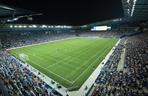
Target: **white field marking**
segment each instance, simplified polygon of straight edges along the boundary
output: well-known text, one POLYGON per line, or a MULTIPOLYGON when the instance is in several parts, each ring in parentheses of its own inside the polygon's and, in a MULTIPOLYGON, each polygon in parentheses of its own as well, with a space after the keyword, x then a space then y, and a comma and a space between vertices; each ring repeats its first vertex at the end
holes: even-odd
MULTIPOLYGON (((54 65, 53 66, 60 63, 61 62, 68 59, 68 58, 65 58, 65 59, 60 60, 59 62, 52 64, 52 65, 48 66, 48 68, 50 68, 50 66, 54 65)), ((89 48, 87 48, 80 51, 79 51, 79 55, 80 53, 83 53, 81 54, 82 55, 82 54, 86 54, 86 49, 88 50, 89 48)), ((74 58, 74 57, 79 57, 79 56, 72 56, 70 55, 68 57, 74 58)), ((96 43, 96 42, 90 43, 90 44, 87 44, 87 46, 92 45, 93 43, 96 43)), ((75 58, 76 59, 81 61, 81 59, 78 58, 75 58)), ((75 63, 79 63, 79 62, 75 62, 75 63)), ((66 55, 64 55, 65 57, 66 55)), ((71 61, 72 59, 70 60, 71 61)), ((80 56, 80 57, 82 57, 80 56)), ((88 37, 87 37, 88 38, 88 37)))
MULTIPOLYGON (((91 36, 87 36, 87 37, 82 36, 80 37, 70 37, 62 39, 53 40, 49 40, 49 41, 35 44, 27 45, 26 45, 19 47, 15 47, 6 49, 6 51, 8 51, 14 49, 22 48, 32 46, 46 44, 47 43, 59 41, 71 39, 84 38, 91 38, 91 36)), ((98 37, 99 40, 99 38, 102 39, 102 37, 98 37)), ((93 36, 92 35, 92 37, 93 37, 93 36)))
MULTIPOLYGON (((73 39, 80 38, 90 38, 88 37, 71 37, 69 38, 63 39, 50 41, 36 44, 28 45, 20 47, 11 48, 9 49, 5 49, 8 51, 14 49, 22 48, 31 46, 40 45, 47 43, 59 41, 64 40, 72 39, 75 38, 73 39)), ((55 60, 56 62, 56 60, 52 58, 52 60, 55 60)), ((84 51, 82 50, 83 51, 79 53, 81 53, 84 51)), ((76 58, 79 60, 81 59, 76 58)), ((92 44, 87 44, 90 45, 92 44)), ((73 57, 75 56, 70 56, 73 57)), ((98 36, 98 38, 99 38, 99 37, 98 36)), ((89 48, 88 47, 88 49, 89 49, 89 48)))
MULTIPOLYGON (((80 69, 91 60, 101 51, 99 51, 90 58, 84 62, 81 66, 82 67, 77 68, 76 70, 69 74, 71 74, 76 73, 74 72, 80 69)), ((88 47, 87 49, 89 49, 88 47)))
MULTIPOLYGON (((72 84, 71 81, 70 81, 66 79, 65 79, 59 75, 53 72, 48 70, 49 69, 46 69, 50 67, 45 68, 41 66, 34 63, 36 65, 42 68, 55 75, 67 81, 72 84)), ((39 57, 35 55, 34 57, 39 57)), ((37 58, 40 59, 41 59, 41 58, 37 58)), ((26 50, 25 49, 25 51, 26 51, 26 50)), ((71 57, 72 57, 72 56, 71 55, 71 57)), ((67 59, 67 58, 66 57, 66 59, 67 59)), ((43 60, 44 59, 42 59, 42 60, 43 60)), ((61 59, 61 61, 62 61, 62 60, 61 59)), ((59 60, 59 62, 60 62, 60 61, 59 60)), ((54 63, 54 65, 55 65, 55 64, 54 63)), ((51 66, 52 66, 52 65, 51 64, 51 66)))
MULTIPOLYGON (((55 65, 61 63, 59 62, 65 61, 63 59, 58 62, 48 66, 47 69, 48 67, 51 68, 49 66, 55 65)), ((45 60, 41 58, 37 58, 39 57, 36 55, 32 55, 32 54, 30 55, 39 59, 43 61, 45 61, 45 60)), ((57 59, 51 58, 51 60, 56 61, 57 61, 57 59)), ((25 51, 29 51, 27 52, 32 53, 30 51, 25 49, 25 51)), ((69 58, 65 58, 65 60, 67 59, 69 58)), ((75 62, 73 63, 77 63, 79 62, 75 62)), ((73 56, 68 56, 71 57, 73 56)), ((24 49, 23 48, 23 50, 24 50, 24 49)), ((59 57, 60 57, 60 56, 59 55, 59 57)))
POLYGON ((58 62, 48 66, 47 68, 49 68, 62 62, 65 60, 72 58, 70 56, 68 57, 63 59, 58 62))
MULTIPOLYGON (((37 64, 33 61, 30 61, 35 63, 32 63, 40 67, 53 74, 61 78, 66 81, 67 81, 71 84, 72 84, 71 81, 68 80, 55 73, 51 71, 48 70, 48 69, 41 66, 37 64)), ((37 58, 40 59, 42 58, 37 58)), ((37 56, 36 55, 36 57, 37 57, 37 56)))
POLYGON ((85 90, 84 90, 87 84, 88 88, 88 89, 91 88, 91 87, 94 83, 97 77, 101 70, 101 67, 102 69, 104 65, 108 60, 111 55, 114 51, 115 50, 113 50, 115 46, 119 43, 120 39, 119 39, 117 43, 116 41, 116 43, 112 48, 109 53, 108 53, 104 59, 105 60, 102 60, 95 70, 93 72, 83 84, 79 89, 78 91, 74 92, 69 92, 67 93, 71 96, 85 96, 86 94, 89 90, 85 90), (105 62, 104 63, 104 64, 101 63, 105 62))
MULTIPOLYGON (((18 49, 18 48, 29 47, 29 46, 42 45, 42 44, 46 44, 46 43, 55 42, 55 41, 68 40, 68 39, 73 39, 73 38, 83 38, 83 37, 70 37, 70 38, 66 38, 67 39, 53 40, 53 41, 43 42, 44 43, 32 44, 32 45, 22 46, 22 47, 15 47, 15 48, 11 48, 6 50, 11 50, 11 49, 18 49)), ((72 84, 71 81, 70 81, 51 71, 50 71, 47 69, 39 65, 37 65, 38 66, 59 77, 62 78, 63 80, 67 81, 72 84)), ((88 37, 85 37, 85 38, 88 38, 88 37)), ((99 37, 98 37, 99 38, 99 37)), ((72 56, 71 57, 72 57, 72 56)), ((36 64, 35 65, 36 65, 36 64)))
MULTIPOLYGON (((49 69, 43 68, 45 69, 49 72, 61 78, 61 76, 53 72, 48 70, 49 69)), ((63 79, 69 82, 69 83, 73 84, 74 81, 70 81, 62 77, 62 79, 63 79), (73 83, 71 83, 71 82, 72 82, 73 83)), ((60 62, 60 61, 54 64, 55 65, 60 63, 60 62)), ((53 65, 46 67, 49 68, 53 65)), ((97 55, 96 53, 93 57, 97 55)), ((44 68, 42 66, 39 67, 44 68)), ((63 61, 65 60, 60 60, 63 61)), ((85 63, 86 64, 88 61, 85 63)), ((66 57, 65 59, 67 59, 66 57)), ((89 48, 88 47, 88 49, 89 49, 89 48)), ((72 57, 72 56, 71 55, 71 57, 72 57)), ((39 65, 38 64, 38 66, 39 66, 39 65)), ((81 68, 81 67, 80 66, 80 68, 81 68)))
MULTIPOLYGON (((48 67, 46 68, 50 68, 50 66, 58 64, 66 59, 68 59, 69 58, 65 58, 65 59, 63 59, 56 63, 51 65, 48 67)), ((84 51, 86 51, 86 49, 78 52, 83 54, 80 55, 84 54, 85 54, 87 53, 84 51), (85 52, 85 53, 82 53, 84 52, 85 52)), ((87 44, 87 46, 93 44, 91 43, 89 44, 87 44)), ((76 56, 70 56, 68 57, 72 57, 72 58, 76 56)), ((32 56, 36 57, 38 56, 34 55, 32 56)), ((52 58, 52 60, 56 61, 56 60, 52 58)), ((76 58, 76 59, 81 60, 81 59, 76 58)), ((90 48, 87 48, 87 50, 88 49, 90 48)), ((77 63, 79 62, 74 62, 77 63)), ((41 59, 40 57, 39 59, 41 59)), ((95 43, 95 42, 94 41, 94 43, 95 43)), ((26 51, 26 50, 25 49, 25 51, 26 51)), ((65 54, 65 56, 66 56, 66 55, 65 54)), ((80 57, 81 57, 82 56, 80 56, 80 57)), ((43 60, 43 59, 42 58, 42 60, 43 60)))
MULTIPOLYGON (((72 84, 72 81, 70 81, 59 75, 51 71, 46 68, 43 67, 39 65, 34 62, 33 64, 34 64, 42 68, 51 73, 64 80, 71 84, 72 84)), ((33 65, 28 64, 31 66, 33 65)), ((49 75, 48 77, 50 77, 49 75)), ((34 68, 34 67, 33 66, 33 68, 34 68)))
POLYGON ((105 53, 108 48, 107 48, 98 58, 85 69, 78 77, 74 80, 72 84, 74 84, 85 72, 89 69, 90 65, 91 65, 98 60, 99 57, 102 56, 103 53, 105 53))
POLYGON ((59 77, 64 80, 71 84, 72 84, 72 82, 68 80, 57 74, 41 66, 36 64, 35 62, 34 64, 40 67, 53 74, 57 76, 58 77, 59 77))
MULTIPOLYGON (((69 55, 73 58, 73 57, 78 57, 76 58, 76 59, 80 61, 82 61, 82 60, 78 58, 79 56, 80 58, 82 54, 86 54, 86 52, 89 48, 90 50, 90 47, 88 47, 76 53, 80 54, 81 52, 81 55, 77 56, 73 56, 69 55)), ((91 43, 90 43, 85 46, 93 45, 91 44, 95 43, 97 42, 95 42, 91 43)), ((87 36, 87 38, 88 38, 88 37, 87 36)), ((66 55, 65 54, 65 56, 66 56, 66 55)))
MULTIPOLYGON (((88 63, 91 59, 93 59, 94 56, 95 57, 98 53, 94 54, 93 57, 92 57, 88 59, 90 60, 88 60, 81 65, 82 66, 83 66, 88 63)), ((90 48, 86 48, 85 50, 81 51, 79 51, 79 54, 82 53, 81 55, 85 53, 86 54, 88 52, 85 52, 89 49, 91 48, 89 47, 90 48), (83 53, 83 51, 84 51, 84 52, 83 53), (87 49, 87 50, 86 50, 86 49, 87 49)), ((80 67, 78 68, 71 73, 70 74, 72 74, 77 70, 81 69, 83 67, 80 67)), ((87 45, 90 45, 94 43, 97 43, 95 42, 91 43, 87 45)), ((74 57, 72 56, 71 56, 72 58, 74 57)), ((67 76, 69 77, 71 75, 67 76)), ((87 36, 87 38, 88 38, 88 37, 87 36)), ((99 51, 98 50, 98 52, 99 52, 99 51)), ((80 55, 80 57, 81 57, 81 56, 80 55)), ((79 62, 78 61, 78 63, 79 63, 79 62)))
MULTIPOLYGON (((58 64, 63 61, 68 59, 69 58, 73 57, 72 56, 68 56, 68 57, 63 59, 58 62, 48 66, 47 68, 49 68, 57 64, 58 64)), ((37 57, 39 56, 34 55, 30 55, 37 58, 43 61, 46 61, 44 59, 40 58, 37 57)), ((52 58, 52 60, 56 61, 57 60, 52 58)), ((28 50, 24 50, 27 51, 30 53, 30 51, 28 50)), ((73 63, 77 63, 79 62, 75 62, 73 63)), ((71 60, 73 59, 69 59, 71 60)))
MULTIPOLYGON (((48 64, 46 69, 51 67, 55 65, 61 63, 59 62, 62 61, 61 62, 65 60, 59 60, 61 61, 58 62, 48 66, 48 64)), ((41 58, 37 58, 39 57, 35 55, 34 57, 36 57, 36 58, 41 60, 43 61, 45 60, 41 58)), ((66 60, 67 59, 72 57, 68 57, 64 59, 66 60)), ((79 62, 74 62, 77 63, 79 62)), ((70 60, 72 60, 71 58, 70 60)), ((28 50, 27 49, 27 51, 28 51, 28 50)), ((30 53, 30 52, 29 51, 29 53, 30 53)))
MULTIPOLYGON (((72 39, 81 38, 89 38, 87 37, 72 37, 64 39, 63 39, 50 41, 36 44, 28 45, 20 47, 11 48, 9 49, 5 49, 8 51, 14 49, 24 48, 27 47, 31 46, 40 45, 48 43, 53 42, 64 40, 72 39)), ((56 60, 52 58, 52 60, 56 61, 56 60)), ((76 58, 79 60, 81 59, 76 58)), ((70 56, 73 57, 75 56, 70 56)), ((88 45, 90 45, 89 43, 88 45)), ((98 38, 99 38, 99 37, 98 36, 98 38)), ((83 51, 82 50, 82 52, 83 52, 83 51)))
MULTIPOLYGON (((36 58, 41 60, 44 61, 46 60, 42 58, 40 58, 36 55, 32 55, 30 51, 27 49, 28 50, 24 49, 22 50, 29 52, 27 53, 33 57, 37 57, 36 58)), ((51 60, 56 61, 56 60, 52 58, 51 60)))

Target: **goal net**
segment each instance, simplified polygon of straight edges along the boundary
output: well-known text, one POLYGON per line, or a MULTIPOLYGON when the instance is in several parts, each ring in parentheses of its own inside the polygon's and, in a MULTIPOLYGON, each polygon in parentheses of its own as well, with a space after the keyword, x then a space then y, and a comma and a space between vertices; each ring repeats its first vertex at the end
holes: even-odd
POLYGON ((19 54, 19 59, 23 61, 24 62, 28 61, 29 60, 28 55, 27 55, 23 53, 19 54))

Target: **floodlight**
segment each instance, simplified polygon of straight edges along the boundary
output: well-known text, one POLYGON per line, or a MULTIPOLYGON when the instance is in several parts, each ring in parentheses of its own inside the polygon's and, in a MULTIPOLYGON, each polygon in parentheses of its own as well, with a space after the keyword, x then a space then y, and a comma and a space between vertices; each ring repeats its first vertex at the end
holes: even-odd
POLYGON ((107 30, 111 30, 111 27, 109 26, 107 26, 107 30))
POLYGON ((13 18, 14 21, 17 21, 19 19, 17 18, 13 18))
POLYGON ((21 28, 24 27, 20 25, 17 27, 21 28))
POLYGON ((40 26, 43 28, 47 28, 47 26, 45 25, 40 26))
POLYGON ((32 25, 33 28, 37 28, 37 25, 32 25))
POLYGON ((13 28, 13 25, 10 25, 10 28, 13 28))
POLYGON ((25 25, 22 27, 27 28, 27 26, 25 25))
POLYGON ((105 31, 109 28, 111 27, 103 26, 96 26, 92 28, 91 31, 105 31))
POLYGON ((19 26, 15 25, 14 28, 17 28, 19 26))
POLYGON ((7 20, 7 22, 11 22, 13 20, 7 20))
POLYGON ((29 27, 30 28, 32 28, 31 24, 29 27))

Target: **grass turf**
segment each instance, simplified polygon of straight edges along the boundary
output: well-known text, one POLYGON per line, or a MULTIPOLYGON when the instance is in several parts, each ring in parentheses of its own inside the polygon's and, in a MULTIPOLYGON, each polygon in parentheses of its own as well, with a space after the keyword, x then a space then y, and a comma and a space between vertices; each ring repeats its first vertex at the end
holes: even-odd
POLYGON ((113 38, 107 38, 82 37, 78 38, 73 38, 56 41, 42 44, 19 48, 10 50, 10 53, 16 57, 19 58, 19 54, 25 53, 24 54, 28 55, 29 59, 27 62, 27 63, 31 65, 38 70, 59 83, 67 88, 72 89, 79 89, 81 86, 87 79, 94 70, 104 58, 112 48, 115 44, 117 41, 117 39, 113 38))

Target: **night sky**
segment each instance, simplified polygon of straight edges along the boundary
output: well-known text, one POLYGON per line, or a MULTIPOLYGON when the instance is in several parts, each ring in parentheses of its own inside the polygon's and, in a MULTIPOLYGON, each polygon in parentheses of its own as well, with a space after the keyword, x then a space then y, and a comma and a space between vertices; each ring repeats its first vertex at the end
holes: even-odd
POLYGON ((12 6, 29 10, 36 12, 43 13, 43 15, 41 16, 37 16, 33 18, 33 21, 23 20, 19 20, 17 23, 26 23, 49 24, 58 25, 56 24, 63 25, 82 25, 100 21, 122 17, 124 16, 122 6, 121 0, 81 0, 0 0, 1 5, 2 4, 6 4, 7 5, 12 6))

